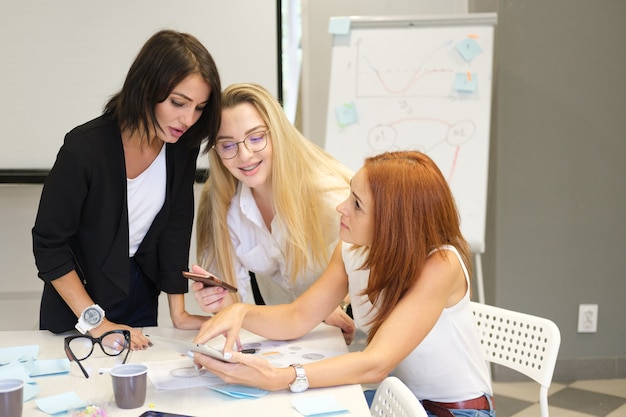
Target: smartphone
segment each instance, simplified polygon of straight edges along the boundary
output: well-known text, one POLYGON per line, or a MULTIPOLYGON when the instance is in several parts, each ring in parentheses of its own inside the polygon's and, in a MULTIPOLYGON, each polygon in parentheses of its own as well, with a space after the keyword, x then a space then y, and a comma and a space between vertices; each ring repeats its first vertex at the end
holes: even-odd
POLYGON ((217 286, 225 289, 231 292, 238 292, 237 288, 223 281, 212 275, 208 275, 198 274, 192 272, 182 271, 183 276, 194 281, 203 283, 205 287, 210 287, 217 286))
POLYGON ((151 410, 149 410, 140 415, 140 417, 193 417, 191 416, 190 416, 179 414, 174 413, 162 412, 151 410))

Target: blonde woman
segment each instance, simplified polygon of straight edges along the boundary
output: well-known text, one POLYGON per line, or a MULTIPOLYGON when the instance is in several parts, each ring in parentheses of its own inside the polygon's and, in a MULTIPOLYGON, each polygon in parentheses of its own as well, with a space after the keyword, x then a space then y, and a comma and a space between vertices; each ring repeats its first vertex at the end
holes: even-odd
MULTIPOLYGON (((221 279, 239 288, 239 295, 244 302, 252 303, 249 272, 254 273, 265 304, 281 304, 293 301, 316 281, 327 265, 338 239, 339 216, 335 210, 336 205, 348 196, 351 172, 334 158, 304 137, 289 121, 277 100, 264 87, 254 84, 236 84, 228 87, 222 94, 222 117, 216 143, 209 152, 210 174, 202 192, 197 221, 197 246, 199 263, 221 279)), ((216 312, 237 300, 221 288, 203 288, 199 282, 193 285, 197 301, 205 312, 216 312)), ((327 318, 327 322, 342 328, 346 341, 350 342, 354 331, 352 320, 339 307, 327 318)))

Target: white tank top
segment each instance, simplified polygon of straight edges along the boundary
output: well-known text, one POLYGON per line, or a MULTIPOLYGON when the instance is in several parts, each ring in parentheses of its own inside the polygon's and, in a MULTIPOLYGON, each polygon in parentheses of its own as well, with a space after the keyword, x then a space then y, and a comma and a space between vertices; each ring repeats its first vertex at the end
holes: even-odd
POLYGON ((154 219, 164 204, 166 193, 166 183, 167 179, 166 168, 166 144, 163 144, 160 152, 150 166, 136 178, 127 180, 128 219, 129 223, 129 257, 134 256, 138 248, 149 229, 154 219))
MULTIPOLYGON (((449 308, 445 308, 435 325, 427 336, 396 368, 392 373, 404 382, 421 401, 425 399, 442 402, 456 402, 475 398, 485 394, 492 395, 491 381, 486 362, 483 356, 471 307, 469 292, 469 275, 460 255, 455 247, 446 245, 436 250, 449 250, 456 254, 462 267, 468 286, 466 293, 460 302, 449 308)), ((370 312, 372 305, 366 297, 359 295, 367 286, 370 270, 359 270, 365 259, 364 255, 360 252, 352 250, 350 244, 343 243, 342 254, 349 280, 349 292, 356 325, 368 334, 371 326, 367 324, 378 310, 376 307, 370 312)))

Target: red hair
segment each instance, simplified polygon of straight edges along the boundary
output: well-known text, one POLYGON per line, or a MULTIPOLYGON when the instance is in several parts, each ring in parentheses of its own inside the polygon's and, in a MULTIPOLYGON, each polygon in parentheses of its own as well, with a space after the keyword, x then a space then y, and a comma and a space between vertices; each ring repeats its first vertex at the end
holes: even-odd
POLYGON ((373 239, 363 269, 370 269, 368 285, 364 292, 372 303, 380 307, 377 315, 372 321, 372 330, 369 336, 370 340, 397 303, 420 276, 430 252, 444 245, 452 245, 458 249, 467 267, 471 271, 469 247, 460 230, 460 220, 454 198, 444 177, 435 163, 426 155, 418 151, 387 152, 366 159, 364 167, 373 197, 374 227, 373 239))

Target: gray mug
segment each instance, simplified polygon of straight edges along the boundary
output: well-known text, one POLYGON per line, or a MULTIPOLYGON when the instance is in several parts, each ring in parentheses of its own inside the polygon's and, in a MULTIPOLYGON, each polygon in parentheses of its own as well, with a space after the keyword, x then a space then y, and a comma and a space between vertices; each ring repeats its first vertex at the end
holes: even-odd
POLYGON ((147 366, 139 364, 124 364, 113 367, 110 372, 112 380, 114 396, 116 404, 120 409, 129 409, 141 407, 145 403, 147 384, 147 366))
POLYGON ((0 417, 21 417, 23 409, 23 401, 24 381, 20 379, 0 379, 0 417))

